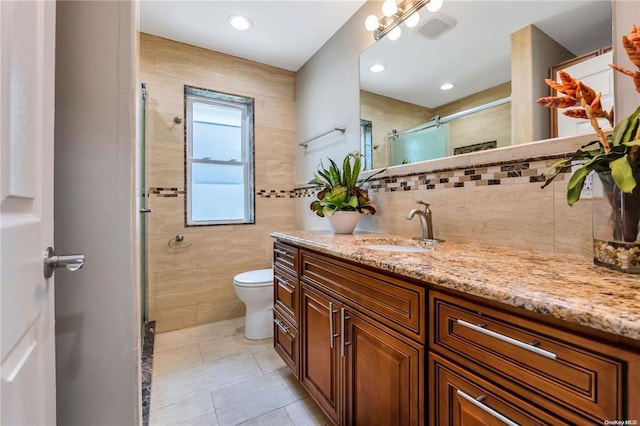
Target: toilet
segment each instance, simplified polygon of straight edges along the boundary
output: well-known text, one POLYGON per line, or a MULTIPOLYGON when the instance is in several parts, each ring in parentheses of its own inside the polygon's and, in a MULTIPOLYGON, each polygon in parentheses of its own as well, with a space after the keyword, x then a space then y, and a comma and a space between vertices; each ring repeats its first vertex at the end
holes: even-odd
POLYGON ((263 339, 273 337, 273 269, 261 269, 246 272, 239 274, 234 277, 234 290, 239 299, 246 305, 245 326, 245 330, 244 334, 247 339, 263 339))

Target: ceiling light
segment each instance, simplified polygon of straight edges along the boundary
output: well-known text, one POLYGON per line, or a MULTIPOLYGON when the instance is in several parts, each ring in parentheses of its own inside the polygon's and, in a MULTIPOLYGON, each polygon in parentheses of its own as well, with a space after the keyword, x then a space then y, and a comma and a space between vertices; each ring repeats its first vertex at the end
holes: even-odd
POLYGON ((390 17, 394 15, 398 11, 398 7, 395 0, 385 0, 382 6, 382 12, 384 16, 390 17))
POLYGON ((443 4, 443 0, 430 0, 427 4, 426 6, 429 11, 432 12, 437 12, 441 8, 443 4))
POLYGON ((407 27, 411 28, 416 27, 420 20, 419 12, 416 12, 414 13, 406 19, 405 23, 407 27))
POLYGON ((249 29, 253 26, 253 22, 247 17, 240 15, 232 15, 228 17, 229 23, 236 29, 242 31, 249 29))
POLYGON ((417 12, 420 8, 433 2, 437 2, 441 5, 443 0, 396 0, 384 0, 382 8, 383 17, 378 18, 374 15, 368 16, 365 20, 365 25, 366 29, 373 32, 376 42, 389 33, 389 39, 394 40, 400 37, 401 31, 398 26, 406 21, 408 27, 415 27, 419 22, 420 18, 417 12))
POLYGON ((453 88, 455 86, 451 83, 446 83, 441 86, 440 85, 440 89, 444 91, 445 90, 449 90, 453 88))
POLYGON ((379 21, 378 19, 375 15, 371 15, 366 18, 365 22, 365 26, 368 31, 373 31, 379 28, 379 21))
POLYGON ((389 40, 394 41, 398 39, 401 35, 401 31, 400 27, 395 27, 392 31, 388 33, 388 36, 389 40))
POLYGON ((384 71, 386 67, 384 64, 374 64, 369 67, 370 72, 377 73, 384 71))

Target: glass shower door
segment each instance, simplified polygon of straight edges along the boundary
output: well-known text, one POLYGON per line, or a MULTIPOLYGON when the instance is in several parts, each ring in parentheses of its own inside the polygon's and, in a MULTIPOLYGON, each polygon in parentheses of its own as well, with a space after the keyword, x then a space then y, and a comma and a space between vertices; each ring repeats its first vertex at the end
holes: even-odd
POLYGON ((138 269, 138 273, 140 284, 140 314, 141 328, 144 338, 144 330, 148 317, 148 277, 147 262, 148 256, 147 252, 148 242, 148 215, 151 211, 148 205, 147 168, 147 142, 146 138, 147 118, 147 94, 145 84, 142 82, 138 106, 138 114, 137 143, 136 156, 137 160, 136 169, 136 185, 137 205, 139 213, 137 219, 137 234, 138 256, 139 262, 138 269))
POLYGON ((448 124, 441 125, 427 128, 420 130, 399 134, 393 139, 389 140, 390 151, 390 165, 397 165, 418 162, 447 156, 448 142, 448 124))

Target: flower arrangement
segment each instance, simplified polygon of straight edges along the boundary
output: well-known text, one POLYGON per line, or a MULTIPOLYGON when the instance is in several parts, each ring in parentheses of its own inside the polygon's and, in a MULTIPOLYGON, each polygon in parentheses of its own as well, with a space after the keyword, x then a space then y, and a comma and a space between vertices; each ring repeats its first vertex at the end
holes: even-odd
MULTIPOLYGON (((588 119, 599 139, 582 147, 571 156, 560 160, 550 166, 551 175, 547 178, 543 187, 547 186, 565 169, 577 163, 581 166, 572 174, 567 187, 567 201, 570 206, 578 201, 587 175, 594 170, 597 174, 610 173, 613 182, 623 193, 630 194, 637 188, 640 174, 640 108, 614 126, 614 110, 605 111, 601 104, 601 93, 597 93, 591 88, 562 70, 560 74, 561 83, 548 78, 544 81, 561 95, 539 98, 536 103, 549 108, 571 108, 562 112, 565 116, 588 119), (606 137, 597 120, 604 117, 614 129, 610 138, 606 137)), ((628 36, 622 36, 622 44, 631 62, 640 70, 640 26, 633 25, 628 36)), ((634 82, 636 91, 640 93, 640 71, 632 71, 620 65, 612 64, 613 69, 631 77, 634 82)))
MULTIPOLYGON (((323 217, 327 214, 332 215, 337 211, 355 211, 365 214, 375 214, 376 208, 368 195, 368 191, 358 186, 358 178, 362 170, 360 156, 356 153, 349 153, 343 158, 342 171, 334 160, 328 158, 330 165, 326 168, 321 161, 314 173, 314 178, 309 183, 320 185, 324 188, 317 194, 317 199, 310 204, 310 209, 315 212, 318 216, 323 217)), ((384 169, 371 175, 359 184, 366 182, 384 171, 384 169)))

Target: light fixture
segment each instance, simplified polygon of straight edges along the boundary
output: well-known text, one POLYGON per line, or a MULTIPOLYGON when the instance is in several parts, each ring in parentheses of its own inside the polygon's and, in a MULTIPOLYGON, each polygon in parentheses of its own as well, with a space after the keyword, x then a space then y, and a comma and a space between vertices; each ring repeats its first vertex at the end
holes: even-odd
POLYGON ((369 67, 369 71, 374 73, 378 73, 383 71, 387 68, 386 67, 384 64, 376 63, 378 64, 374 64, 369 67))
POLYGON ((399 26, 396 26, 395 28, 388 33, 388 36, 389 40, 394 41, 398 39, 401 35, 401 30, 399 26))
POLYGON ((382 12, 384 16, 378 19, 375 15, 368 16, 365 20, 365 26, 368 31, 373 31, 375 40, 379 40, 389 33, 389 40, 395 40, 400 37, 401 31, 399 27, 401 23, 405 22, 410 29, 418 24, 420 17, 417 12, 421 8, 432 3, 439 3, 438 10, 441 6, 443 0, 384 0, 382 7, 382 12))
POLYGON ((228 17, 228 21, 231 25, 234 28, 241 31, 247 30, 253 26, 253 22, 247 17, 240 15, 232 15, 228 17))
POLYGON ((382 6, 382 12, 384 16, 389 17, 393 16, 394 15, 398 12, 398 7, 395 0, 385 0, 382 6))
POLYGON ((429 10, 431 12, 435 12, 439 11, 443 4, 443 0, 431 0, 427 5, 427 10, 429 10))
POLYGON ((420 16, 418 12, 416 11, 410 16, 406 19, 405 24, 407 27, 411 28, 416 27, 420 20, 420 16))
POLYGON ((452 89, 455 86, 451 83, 445 83, 440 86, 440 89, 444 91, 452 89))

